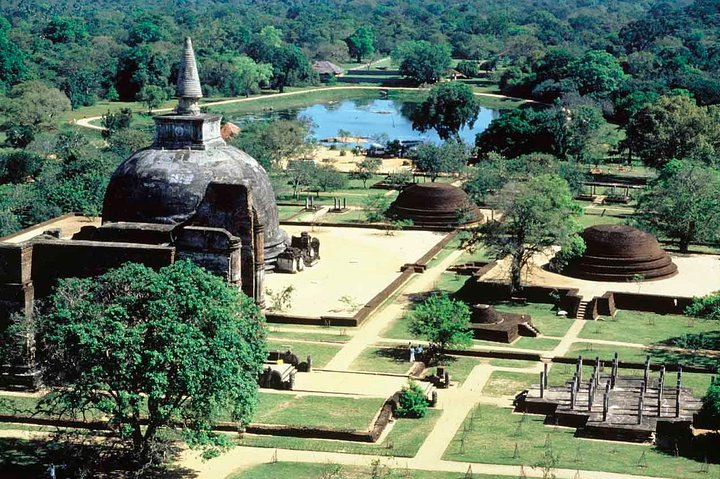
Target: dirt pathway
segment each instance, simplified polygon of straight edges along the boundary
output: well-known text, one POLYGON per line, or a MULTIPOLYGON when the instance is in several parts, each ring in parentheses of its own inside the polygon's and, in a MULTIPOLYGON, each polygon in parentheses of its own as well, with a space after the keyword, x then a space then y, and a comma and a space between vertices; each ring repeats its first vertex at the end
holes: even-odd
POLYGON ((367 348, 381 340, 380 334, 391 321, 401 317, 411 304, 410 298, 415 294, 431 290, 434 283, 439 279, 440 275, 462 255, 462 251, 454 251, 449 256, 439 263, 428 269, 422 274, 414 276, 415 280, 407 284, 399 297, 365 322, 341 351, 326 365, 326 369, 341 370, 347 370, 355 359, 367 348))
POLYGON ((429 466, 441 460, 442 456, 467 416, 481 398, 483 389, 493 371, 493 367, 485 364, 475 366, 468 377, 460 388, 451 389, 438 391, 438 405, 443 411, 435 427, 428 436, 415 456, 415 460, 421 465, 425 464, 429 466))

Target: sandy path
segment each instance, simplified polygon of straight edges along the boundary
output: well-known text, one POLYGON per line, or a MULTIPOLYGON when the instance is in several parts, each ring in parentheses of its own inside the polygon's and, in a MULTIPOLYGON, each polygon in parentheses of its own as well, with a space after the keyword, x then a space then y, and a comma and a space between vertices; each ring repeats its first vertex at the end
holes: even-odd
POLYGON ((415 294, 431 290, 433 285, 444 271, 460 257, 463 251, 455 251, 446 258, 420 275, 414 275, 415 280, 405 287, 402 294, 393 302, 367 320, 343 349, 326 365, 326 369, 343 370, 348 369, 352 363, 366 348, 375 344, 381 339, 380 334, 391 321, 402 316, 411 304, 410 298, 415 294))
MULTIPOLYGON (((262 99, 294 96, 309 93, 336 90, 400 90, 411 91, 420 89, 411 87, 394 87, 372 86, 343 86, 339 87, 321 87, 298 91, 279 93, 268 95, 262 95, 248 98, 242 97, 205 103, 200 106, 214 106, 255 101, 262 99)), ((79 119, 74 119, 74 125, 90 129, 103 131, 106 128, 90 123, 100 120, 103 116, 95 116, 79 119)), ((474 96, 496 98, 536 104, 541 104, 535 101, 498 94, 474 92, 474 96)), ((155 113, 160 113, 172 111, 173 107, 154 110, 155 113)))

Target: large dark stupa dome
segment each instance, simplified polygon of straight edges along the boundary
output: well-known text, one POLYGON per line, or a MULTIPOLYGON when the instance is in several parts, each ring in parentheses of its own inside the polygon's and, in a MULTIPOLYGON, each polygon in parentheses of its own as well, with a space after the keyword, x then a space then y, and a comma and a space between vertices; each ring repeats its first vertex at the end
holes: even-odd
MULTIPOLYGON (((274 193, 266 172, 258 162, 246 153, 225 143, 220 134, 220 116, 199 113, 197 101, 202 95, 192 46, 188 38, 185 47, 185 55, 178 82, 179 105, 174 113, 155 117, 156 137, 151 147, 137 151, 121 164, 113 174, 105 194, 102 217, 103 222, 129 222, 175 224, 183 223, 193 216, 204 197, 210 182, 249 185, 252 197, 252 202, 258 222, 264 226, 265 262, 269 265, 273 264, 278 254, 284 250, 288 241, 287 234, 280 229, 274 193)), ((241 225, 228 224, 224 227, 231 233, 237 235, 241 225)))
POLYGON ((433 226, 437 227, 456 226, 462 224, 474 223, 482 220, 483 216, 479 209, 462 189, 446 183, 423 183, 410 186, 402 190, 395 201, 391 205, 389 213, 401 219, 410 219, 415 224, 421 226, 433 226))
POLYGON ((564 273, 570 276, 595 281, 632 281, 640 275, 646 280, 664 279, 677 274, 677 267, 652 234, 643 231, 636 228, 624 225, 598 225, 587 228, 581 233, 586 245, 586 250, 584 254, 569 264, 564 273))

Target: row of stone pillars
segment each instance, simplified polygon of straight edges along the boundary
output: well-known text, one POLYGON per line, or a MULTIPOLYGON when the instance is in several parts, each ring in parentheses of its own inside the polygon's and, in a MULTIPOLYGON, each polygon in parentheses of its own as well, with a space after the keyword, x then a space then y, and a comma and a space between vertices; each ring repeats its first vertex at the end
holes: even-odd
MULTIPOLYGON (((346 198, 342 198, 334 197, 333 200, 333 206, 332 211, 341 211, 347 209, 347 203, 346 198)), ((312 210, 316 209, 315 201, 313 196, 309 196, 305 198, 305 210, 312 210)))
MULTIPOLYGON (((616 388, 619 368, 618 352, 613 356, 611 375, 605 385, 603 396, 603 422, 607 421, 610 399, 610 392, 616 388)), ((600 377, 602 369, 602 364, 598 356, 596 357, 591 376, 588 382, 588 396, 587 411, 592 412, 596 390, 600 383, 600 377)), ((643 381, 641 382, 637 417, 637 423, 642 424, 646 394, 650 386, 650 356, 647 356, 645 361, 643 381)), ((580 393, 583 375, 582 367, 583 363, 582 356, 579 356, 576 365, 576 370, 570 385, 570 409, 575 410, 577 406, 577 400, 580 393)), ((662 405, 665 388, 666 369, 664 365, 660 368, 660 375, 657 387, 657 416, 662 418, 662 405)), ((677 379, 675 390, 675 405, 674 409, 676 418, 680 418, 681 410, 682 367, 678 366, 677 379)), ((546 362, 540 375, 540 397, 544 398, 545 392, 548 387, 548 366, 546 362)))

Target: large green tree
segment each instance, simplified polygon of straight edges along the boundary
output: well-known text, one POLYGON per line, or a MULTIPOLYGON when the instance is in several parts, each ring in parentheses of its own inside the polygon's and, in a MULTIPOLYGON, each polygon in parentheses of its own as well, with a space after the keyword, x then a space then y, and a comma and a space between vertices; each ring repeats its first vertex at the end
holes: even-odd
POLYGON ((450 298, 445 292, 433 294, 423 302, 418 305, 410 315, 409 330, 412 334, 428 341, 438 354, 442 356, 448 347, 462 347, 469 346, 472 342, 473 335, 470 329, 470 312, 468 307, 465 303, 450 298))
POLYGON ((542 174, 525 181, 512 181, 506 184, 496 197, 496 203, 502 214, 500 219, 481 226, 474 234, 470 242, 483 242, 498 259, 507 258, 509 262, 510 284, 512 292, 520 291, 523 285, 522 273, 538 253, 546 252, 551 246, 564 246, 576 240, 581 227, 575 218, 583 212, 574 200, 566 180, 556 175, 542 174))
POLYGON ((627 78, 618 60, 612 55, 606 52, 602 51, 591 50, 571 65, 570 69, 573 77, 579 86, 579 90, 581 94, 609 94, 619 89, 627 78))
POLYGON ((693 162, 675 160, 668 163, 662 170, 660 175, 639 198, 636 217, 640 225, 654 232, 677 241, 681 252, 687 253, 690 243, 697 241, 716 241, 720 236, 720 173, 714 168, 693 162))
POLYGON ((188 439, 219 443, 222 439, 211 434, 212 424, 221 419, 232 419, 242 425, 248 423, 256 404, 257 377, 266 358, 264 322, 260 311, 250 299, 218 277, 187 261, 182 261, 156 271, 138 264, 128 264, 95 278, 61 280, 48 303, 48 311, 37 319, 38 357, 42 364, 46 383, 58 387, 45 398, 46 406, 53 410, 80 413, 99 411, 104 415, 111 430, 129 443, 142 464, 151 459, 159 430, 164 427, 179 427, 188 439))
POLYGON ((4 17, 0 16, 0 94, 4 93, 13 85, 25 79, 28 75, 28 70, 26 66, 26 54, 21 50, 17 44, 8 38, 11 25, 4 17))
POLYGON ((413 162, 416 169, 428 175, 433 183, 442 174, 461 173, 466 167, 471 154, 470 148, 465 143, 453 141, 446 141, 440 146, 430 143, 423 143, 416 148, 410 153, 410 157, 413 162))
POLYGON ((350 56, 354 57, 358 63, 362 62, 362 58, 373 54, 375 50, 374 44, 375 42, 375 38, 372 29, 365 27, 360 27, 355 32, 345 39, 350 56))
POLYGON ((720 147, 720 107, 715 106, 705 107, 697 105, 693 99, 685 95, 663 96, 654 102, 646 105, 631 116, 627 128, 627 137, 623 144, 630 152, 630 156, 638 156, 645 164, 660 168, 673 159, 685 159, 698 160, 710 164, 717 164, 720 147))
POLYGON ((447 70, 451 63, 451 51, 447 44, 433 44, 423 40, 418 41, 409 41, 402 44, 392 52, 392 56, 395 63, 399 65, 399 70, 402 75, 418 83, 434 83, 438 81, 447 70))
POLYGON ((297 158, 305 154, 312 148, 313 144, 309 139, 310 126, 309 122, 298 120, 277 120, 268 122, 254 122, 243 125, 242 132, 231 140, 232 144, 247 152, 256 159, 264 168, 269 170, 282 166, 283 161, 297 158))
POLYGON ((1 128, 6 131, 7 141, 12 147, 25 147, 41 129, 54 127, 56 117, 61 113, 71 109, 71 105, 69 100, 63 92, 40 81, 34 80, 18 84, 13 87, 8 98, 0 106, 6 119, 1 128))
POLYGON ((433 128, 443 140, 453 138, 458 141, 460 140, 459 133, 463 127, 473 128, 480 111, 480 105, 469 86, 463 83, 455 82, 448 82, 434 86, 427 97, 413 113, 412 118, 414 128, 424 132, 433 128))

